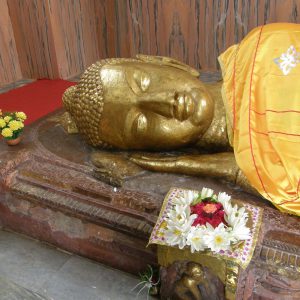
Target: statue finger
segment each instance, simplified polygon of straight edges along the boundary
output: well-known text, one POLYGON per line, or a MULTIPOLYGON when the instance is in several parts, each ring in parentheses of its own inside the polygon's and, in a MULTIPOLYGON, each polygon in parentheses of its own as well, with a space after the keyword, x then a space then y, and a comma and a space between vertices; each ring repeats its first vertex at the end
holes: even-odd
POLYGON ((147 161, 164 162, 176 162, 178 157, 174 156, 160 156, 152 155, 134 154, 129 158, 139 159, 147 161))
POLYGON ((172 160, 172 161, 159 160, 155 159, 145 159, 141 157, 139 158, 135 157, 131 157, 130 160, 140 166, 146 169, 156 171, 160 171, 169 172, 176 171, 176 167, 177 167, 176 161, 172 160))

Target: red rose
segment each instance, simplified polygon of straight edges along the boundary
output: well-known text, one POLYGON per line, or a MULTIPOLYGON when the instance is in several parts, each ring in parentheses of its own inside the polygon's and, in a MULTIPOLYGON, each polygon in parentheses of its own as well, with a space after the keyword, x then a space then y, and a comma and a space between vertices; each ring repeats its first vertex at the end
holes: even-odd
POLYGON ((221 203, 217 203, 210 201, 201 201, 203 202, 197 204, 193 206, 191 206, 191 210, 192 214, 197 214, 198 216, 195 220, 193 224, 193 226, 200 225, 206 225, 206 223, 212 224, 211 225, 215 228, 221 223, 226 223, 224 219, 224 211, 223 206, 221 203))

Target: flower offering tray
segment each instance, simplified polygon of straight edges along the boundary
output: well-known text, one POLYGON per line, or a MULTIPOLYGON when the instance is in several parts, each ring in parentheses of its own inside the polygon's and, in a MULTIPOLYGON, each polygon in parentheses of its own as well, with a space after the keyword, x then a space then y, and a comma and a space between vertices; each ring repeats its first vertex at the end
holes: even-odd
MULTIPOLYGON (((240 206, 244 207, 248 215, 247 227, 251 230, 249 236, 246 240, 238 242, 227 250, 212 251, 204 250, 199 252, 205 253, 207 255, 216 257, 221 259, 230 260, 236 263, 244 269, 246 269, 252 257, 257 241, 261 224, 263 212, 262 208, 247 203, 243 204, 242 202, 235 200, 234 202, 240 206)), ((168 216, 178 201, 178 199, 184 199, 188 192, 192 192, 195 196, 201 191, 194 191, 178 188, 172 188, 165 198, 157 221, 152 232, 149 240, 149 244, 156 244, 164 246, 171 246, 166 239, 165 236, 169 231, 166 229, 168 216)), ((193 225, 189 228, 193 229, 193 225)))

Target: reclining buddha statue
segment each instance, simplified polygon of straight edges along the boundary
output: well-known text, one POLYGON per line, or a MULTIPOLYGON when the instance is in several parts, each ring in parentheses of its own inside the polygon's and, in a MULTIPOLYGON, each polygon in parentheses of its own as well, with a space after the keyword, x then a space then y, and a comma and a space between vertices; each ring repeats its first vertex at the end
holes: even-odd
POLYGON ((300 181, 300 163, 298 146, 300 138, 300 25, 276 23, 259 27, 248 34, 240 44, 230 47, 219 58, 223 76, 223 82, 203 84, 199 79, 199 73, 194 69, 171 58, 141 55, 131 59, 127 58, 105 59, 94 64, 86 70, 78 84, 66 90, 63 97, 63 102, 78 131, 82 134, 88 143, 97 147, 144 151, 159 151, 176 149, 191 145, 201 151, 196 154, 174 156, 142 155, 133 154, 130 160, 145 168, 151 170, 221 178, 237 184, 252 192, 260 194, 282 211, 300 215, 300 202, 298 198, 300 181))

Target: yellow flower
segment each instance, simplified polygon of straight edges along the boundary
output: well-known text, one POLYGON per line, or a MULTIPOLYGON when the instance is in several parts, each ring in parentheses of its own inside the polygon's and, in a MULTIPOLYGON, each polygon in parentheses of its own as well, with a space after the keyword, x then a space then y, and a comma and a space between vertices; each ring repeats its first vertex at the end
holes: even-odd
POLYGON ((2 131, 2 133, 3 137, 7 138, 8 137, 12 137, 13 135, 13 131, 9 128, 4 128, 2 131))
POLYGON ((5 116, 4 119, 7 124, 12 118, 11 116, 5 116))
POLYGON ((2 128, 6 126, 6 123, 3 118, 0 118, 0 128, 2 128))
POLYGON ((14 131, 18 130, 19 129, 24 127, 22 126, 24 126, 22 122, 14 120, 10 121, 8 125, 11 130, 14 131))
POLYGON ((22 120, 26 120, 27 118, 26 114, 23 112, 16 112, 15 114, 17 118, 21 119, 22 120))

